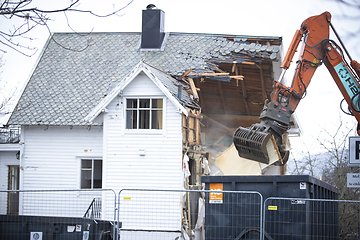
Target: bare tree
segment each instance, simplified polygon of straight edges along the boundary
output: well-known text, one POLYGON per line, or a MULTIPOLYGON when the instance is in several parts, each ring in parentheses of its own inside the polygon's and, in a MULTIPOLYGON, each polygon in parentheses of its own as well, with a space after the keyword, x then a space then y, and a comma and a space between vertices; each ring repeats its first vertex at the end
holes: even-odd
MULTIPOLYGON (((3 114, 5 114, 1 112, 3 111, 5 106, 8 102, 9 101, 9 97, 4 96, 4 94, 1 94, 0 97, 0 117, 2 113, 3 114)), ((4 64, 2 60, 2 58, 0 55, 0 84, 1 82, 0 87, 0 93, 3 93, 4 92, 4 88, 6 84, 2 83, 1 75, 2 71, 2 68, 4 64)))
POLYGON ((292 152, 292 159, 294 164, 294 168, 290 170, 290 174, 301 175, 309 175, 315 177, 318 175, 317 172, 317 168, 318 156, 311 154, 309 150, 305 144, 304 143, 304 148, 307 150, 301 151, 299 155, 303 157, 299 158, 296 158, 292 152))
POLYGON ((11 21, 13 24, 11 28, 6 30, 0 30, 0 51, 5 52, 7 47, 27 56, 31 56, 36 53, 36 48, 30 45, 30 41, 33 39, 30 34, 36 27, 45 27, 50 32, 48 22, 52 20, 52 16, 57 13, 63 13, 66 17, 68 26, 72 29, 67 17, 67 13, 72 12, 76 12, 84 14, 89 14, 93 16, 101 18, 119 14, 119 12, 128 6, 134 0, 129 0, 124 6, 117 8, 113 5, 112 10, 105 14, 98 14, 97 12, 90 9, 82 9, 81 4, 82 0, 69 0, 57 1, 58 5, 48 9, 36 5, 37 3, 32 0, 0 0, 0 17, 6 18, 2 20, 11 21), (24 37, 27 41, 23 42, 24 37))
POLYGON ((13 99, 14 95, 17 90, 17 85, 19 84, 13 84, 9 85, 7 80, 6 79, 2 79, 1 75, 2 73, 2 68, 3 68, 5 64, 3 60, 1 54, 0 56, 0 127, 3 120, 4 122, 5 120, 7 115, 11 113, 8 105, 11 100, 13 99), (10 87, 13 86, 13 88, 10 87))
POLYGON ((337 22, 342 23, 342 29, 339 31, 342 31, 341 35, 343 41, 347 47, 352 49, 352 55, 359 55, 360 53, 358 47, 358 37, 360 33, 360 27, 358 23, 360 20, 360 0, 325 0, 325 2, 333 2, 338 3, 338 9, 337 13, 332 16, 337 19, 337 22))
MULTIPOLYGON (((341 132, 342 125, 341 123, 334 135, 326 131, 329 141, 319 140, 320 144, 328 153, 327 161, 322 170, 322 180, 334 186, 338 189, 339 199, 342 200, 359 200, 360 192, 358 188, 347 188, 347 173, 358 172, 358 168, 349 166, 348 159, 348 136, 355 130, 351 129, 345 129, 341 132)), ((340 235, 340 239, 358 239, 359 225, 358 226, 359 214, 359 204, 339 203, 339 213, 340 235)))
MULTIPOLYGON (((339 124, 336 128, 322 128, 320 135, 316 138, 319 145, 320 153, 310 155, 309 150, 303 159, 298 160, 294 160, 296 168, 293 172, 295 174, 305 174, 314 175, 315 172, 320 174, 322 181, 326 182, 338 189, 338 196, 340 200, 359 200, 360 192, 358 188, 347 188, 347 173, 358 172, 360 169, 349 166, 348 159, 348 139, 350 135, 355 135, 356 126, 352 123, 348 124, 340 119, 339 124)), ((359 204, 339 203, 339 211, 340 239, 358 239, 359 204)))

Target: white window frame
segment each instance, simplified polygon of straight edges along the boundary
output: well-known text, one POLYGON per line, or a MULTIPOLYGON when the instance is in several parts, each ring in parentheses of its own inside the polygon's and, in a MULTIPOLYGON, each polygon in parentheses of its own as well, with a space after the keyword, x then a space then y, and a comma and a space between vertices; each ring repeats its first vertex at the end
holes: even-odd
POLYGON ((126 133, 146 133, 163 134, 165 131, 166 121, 165 123, 166 115, 166 98, 162 96, 151 96, 145 97, 131 96, 127 96, 129 97, 124 97, 124 128, 126 133), (137 128, 139 125, 139 110, 144 110, 140 108, 139 107, 139 100, 142 99, 149 99, 150 101, 150 108, 146 108, 146 110, 150 110, 149 123, 149 127, 151 127, 151 111, 154 110, 160 110, 160 108, 152 108, 151 103, 152 105, 152 99, 162 99, 163 105, 161 111, 162 109, 162 128, 160 129, 150 129, 152 128, 146 129, 138 129, 140 128, 133 129, 135 128, 129 129, 127 127, 127 110, 129 110, 127 107, 127 100, 129 99, 136 99, 138 100, 137 111, 138 111, 137 116, 137 128))
POLYGON ((80 174, 79 189, 102 189, 102 186, 99 188, 94 188, 94 162, 97 161, 101 161, 102 170, 101 171, 101 178, 102 184, 103 186, 103 167, 104 169, 103 163, 103 159, 101 158, 91 158, 83 157, 85 158, 80 158, 80 174), (83 188, 82 185, 82 171, 86 169, 82 168, 82 161, 84 160, 90 160, 92 161, 92 165, 90 171, 91 169, 91 184, 90 188, 83 188))

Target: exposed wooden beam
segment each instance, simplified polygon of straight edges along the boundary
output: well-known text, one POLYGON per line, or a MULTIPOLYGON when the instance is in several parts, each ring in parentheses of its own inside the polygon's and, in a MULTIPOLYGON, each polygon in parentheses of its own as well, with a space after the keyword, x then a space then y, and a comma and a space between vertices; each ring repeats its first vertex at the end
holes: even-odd
POLYGON ((204 81, 200 81, 197 77, 196 82, 196 83, 198 87, 200 90, 198 94, 199 94, 199 104, 201 107, 203 111, 204 109, 204 103, 203 105, 204 101, 203 96, 201 89, 201 82, 202 82, 204 81))
POLYGON ((199 97, 197 91, 196 87, 192 78, 188 78, 189 83, 190 85, 190 89, 191 87, 192 93, 193 95, 195 100, 198 100, 199 97))
POLYGON ((189 113, 188 111, 188 116, 191 117, 198 119, 202 119, 203 118, 201 114, 195 114, 190 111, 189 113))
POLYGON ((208 73, 193 73, 187 74, 187 76, 194 77, 194 76, 197 77, 203 77, 220 76, 229 76, 231 78, 243 80, 244 76, 240 75, 231 75, 228 73, 223 72, 219 73, 210 73, 206 72, 208 73))
POLYGON ((227 114, 226 105, 224 95, 221 81, 218 81, 218 83, 219 91, 222 103, 223 109, 224 109, 224 113, 227 114))
POLYGON ((183 75, 181 79, 186 83, 189 84, 186 80, 185 77, 193 70, 191 69, 190 69, 186 71, 183 75))
POLYGON ((240 75, 235 75, 237 76, 231 75, 230 78, 233 78, 237 80, 243 80, 244 78, 244 76, 240 75))
POLYGON ((234 74, 235 70, 237 63, 238 62, 234 61, 232 67, 232 71, 234 74))
POLYGON ((255 65, 255 62, 254 62, 245 61, 241 62, 241 64, 254 65, 255 65))
MULTIPOLYGON (((248 115, 250 116, 250 113, 248 101, 247 99, 248 99, 245 83, 245 81, 241 81, 242 89, 243 97, 244 101, 247 114, 248 115)), ((241 76, 243 71, 242 69, 242 65, 239 66, 240 70, 240 71, 241 76)), ((236 68, 236 75, 238 75, 238 68, 236 68)))
POLYGON ((205 73, 192 73, 187 75, 190 76, 227 76, 230 74, 228 73, 218 73, 212 72, 214 73, 207 72, 205 73))
POLYGON ((213 65, 213 69, 214 68, 218 71, 222 73, 224 73, 224 71, 217 66, 215 65, 213 65))
POLYGON ((196 144, 198 144, 199 146, 200 142, 200 122, 198 118, 195 118, 195 132, 196 144))
POLYGON ((259 67, 260 71, 260 77, 261 81, 262 91, 263 100, 265 101, 267 98, 265 83, 263 69, 262 70, 261 63, 260 65, 256 65, 259 67))

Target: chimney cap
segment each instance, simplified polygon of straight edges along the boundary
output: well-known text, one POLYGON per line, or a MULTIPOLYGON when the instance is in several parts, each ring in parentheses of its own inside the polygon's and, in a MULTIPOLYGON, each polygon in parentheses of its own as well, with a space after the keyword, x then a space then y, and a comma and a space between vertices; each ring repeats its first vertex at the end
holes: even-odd
POLYGON ((152 9, 157 7, 153 4, 148 4, 150 5, 147 5, 146 9, 152 9))

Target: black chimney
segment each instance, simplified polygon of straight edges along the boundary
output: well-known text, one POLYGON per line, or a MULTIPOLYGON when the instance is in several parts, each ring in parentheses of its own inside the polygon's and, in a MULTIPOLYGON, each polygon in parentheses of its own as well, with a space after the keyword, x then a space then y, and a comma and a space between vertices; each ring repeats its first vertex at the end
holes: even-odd
POLYGON ((141 48, 144 49, 160 49, 164 38, 165 33, 164 32, 164 13, 161 9, 156 9, 155 5, 151 4, 147 6, 147 9, 142 11, 142 27, 141 44, 141 48))

